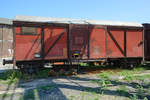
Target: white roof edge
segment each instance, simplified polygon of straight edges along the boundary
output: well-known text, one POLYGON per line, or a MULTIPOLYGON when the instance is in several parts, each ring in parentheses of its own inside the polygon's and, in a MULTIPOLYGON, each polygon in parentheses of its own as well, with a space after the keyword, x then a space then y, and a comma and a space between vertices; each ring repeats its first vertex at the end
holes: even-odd
POLYGON ((4 18, 0 18, 0 24, 12 25, 12 20, 10 19, 4 18))
POLYGON ((116 26, 123 26, 138 27, 143 27, 143 25, 139 23, 134 22, 130 22, 114 21, 108 21, 92 20, 77 19, 65 18, 55 18, 47 17, 31 16, 14 16, 16 17, 12 20, 16 21, 20 21, 35 22, 50 23, 58 23, 71 24, 69 23, 76 24, 86 24, 101 25, 116 26))

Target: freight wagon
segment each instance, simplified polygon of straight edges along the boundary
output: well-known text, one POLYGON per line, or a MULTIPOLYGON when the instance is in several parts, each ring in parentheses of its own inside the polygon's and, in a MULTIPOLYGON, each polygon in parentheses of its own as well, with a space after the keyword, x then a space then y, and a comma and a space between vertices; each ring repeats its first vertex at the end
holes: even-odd
MULTIPOLYGON (((17 67, 22 68, 35 68, 53 64, 62 63, 66 65, 69 64, 73 64, 77 61, 82 62, 97 62, 101 64, 109 64, 132 67, 136 64, 139 64, 144 58, 143 26, 142 24, 127 22, 100 21, 88 20, 71 19, 63 18, 48 18, 44 17, 24 16, 16 16, 13 21, 14 29, 14 55, 13 62, 17 67)), ((8 60, 4 60, 4 64, 9 62, 8 60)))
POLYGON ((144 30, 144 57, 143 57, 145 61, 145 62, 149 62, 150 60, 150 24, 149 23, 145 23, 143 24, 144 30))
POLYGON ((7 58, 8 58, 12 59, 13 55, 13 35, 12 24, 12 20, 4 18, 0 18, 0 59, 7 58))

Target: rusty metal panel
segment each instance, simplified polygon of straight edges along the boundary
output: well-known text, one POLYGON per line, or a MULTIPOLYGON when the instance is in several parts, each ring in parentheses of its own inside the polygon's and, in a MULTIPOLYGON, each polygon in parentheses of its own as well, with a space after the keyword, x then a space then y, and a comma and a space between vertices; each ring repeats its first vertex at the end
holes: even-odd
POLYGON ((107 56, 111 58, 111 57, 116 58, 120 57, 124 57, 124 52, 123 54, 124 50, 124 31, 119 29, 111 29, 108 31, 107 38, 107 56))
POLYGON ((13 42, 11 41, 6 41, 4 42, 3 43, 2 56, 3 58, 8 57, 12 57, 13 55, 13 46, 12 48, 13 42))
POLYGON ((99 28, 95 29, 92 29, 90 35, 90 59, 106 58, 105 57, 105 31, 106 33, 105 29, 99 29, 101 28, 97 29, 99 28))
POLYGON ((142 55, 143 43, 143 37, 142 30, 127 30, 127 57, 142 57, 143 53, 142 55))
POLYGON ((64 27, 46 27, 44 30, 44 43, 45 47, 44 51, 45 59, 66 59, 67 57, 67 35, 66 28, 64 27))
MULTIPOLYGON (((16 37, 15 50, 16 48, 15 53, 16 60, 36 60, 41 58, 37 58, 36 59, 35 54, 41 54, 41 35, 40 33, 42 32, 38 33, 36 34, 38 35, 26 35, 16 34, 15 39, 16 37)), ((14 28, 16 29, 15 31, 16 33, 18 28, 14 28)))
POLYGON ((71 30, 70 39, 71 37, 70 42, 70 53, 71 55, 69 56, 73 58, 74 52, 79 52, 80 53, 79 56, 80 59, 87 59, 88 57, 88 35, 89 33, 88 26, 84 25, 73 25, 71 30))

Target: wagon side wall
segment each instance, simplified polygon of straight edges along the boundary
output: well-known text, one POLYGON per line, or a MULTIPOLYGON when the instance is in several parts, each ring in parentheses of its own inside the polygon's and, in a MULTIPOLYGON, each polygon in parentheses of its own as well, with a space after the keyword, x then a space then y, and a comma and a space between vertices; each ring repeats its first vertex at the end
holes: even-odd
POLYGON ((139 27, 140 28, 132 27, 133 28, 129 27, 109 27, 107 30, 107 57, 110 58, 135 58, 139 57, 142 58, 143 56, 143 29, 139 27))
POLYGON ((12 58, 13 56, 13 30, 12 25, 8 25, 0 24, 0 58, 12 58))
POLYGON ((21 22, 23 23, 16 22, 15 25, 14 29, 15 35, 15 53, 16 61, 23 61, 44 60, 50 60, 48 61, 57 60, 68 60, 69 58, 73 59, 73 56, 72 58, 74 52, 79 51, 80 53, 80 59, 83 60, 92 60, 112 58, 135 58, 139 57, 142 58, 143 56, 143 51, 142 53, 143 46, 143 42, 142 44, 143 39, 142 28, 140 27, 123 27, 92 25, 79 25, 73 24, 75 25, 57 24, 50 24, 34 23, 21 22), (35 35, 21 35, 22 31, 21 27, 23 26, 28 27, 36 27, 36 30, 37 34, 35 35), (44 52, 44 58, 40 57, 39 58, 35 58, 35 54, 41 54, 41 56, 43 51, 44 52), (42 33, 44 34, 42 37, 42 33), (43 45, 42 43, 43 40, 43 45))
POLYGON ((14 55, 14 60, 17 61, 37 61, 48 60, 46 61, 54 60, 67 59, 68 56, 67 51, 67 30, 66 25, 58 25, 50 24, 36 23, 20 22, 16 22, 15 20, 14 25, 14 42, 15 40, 14 47, 15 52, 14 55), (31 30, 35 30, 35 33, 33 34, 27 31, 33 31, 31 30), (25 30, 28 33, 24 33, 25 30), (40 57, 36 57, 36 55, 38 56, 40 57))
POLYGON ((15 52, 14 55, 16 61, 23 61, 36 60, 40 60, 41 58, 41 29, 40 27, 36 27, 32 26, 28 27, 27 25, 27 28, 25 24, 24 26, 14 26, 14 41, 15 41, 14 45, 15 49, 14 47, 15 52), (35 34, 29 33, 30 34, 24 33, 23 34, 23 30, 29 31, 28 30, 28 28, 31 28, 29 27, 34 28, 29 30, 35 30, 35 34), (37 54, 37 57, 34 56, 37 54), (24 29, 22 28, 25 27, 24 29))
POLYGON ((144 43, 145 43, 144 48, 144 52, 145 60, 150 60, 150 24, 143 24, 144 28, 144 40, 145 38, 144 43))

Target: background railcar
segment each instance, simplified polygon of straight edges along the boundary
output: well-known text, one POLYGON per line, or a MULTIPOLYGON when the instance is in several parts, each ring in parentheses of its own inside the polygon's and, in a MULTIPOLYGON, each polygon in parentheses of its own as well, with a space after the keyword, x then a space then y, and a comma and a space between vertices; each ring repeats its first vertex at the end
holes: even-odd
POLYGON ((5 58, 10 58, 10 60, 13 56, 13 31, 12 20, 4 18, 0 18, 0 59, 5 58))
POLYGON ((146 61, 150 61, 150 24, 149 23, 145 23, 144 25, 143 23, 144 29, 144 42, 145 40, 144 47, 144 54, 145 56, 144 57, 146 61))
POLYGON ((16 16, 13 22, 14 28, 14 62, 18 67, 22 67, 26 66, 30 67, 35 65, 37 67, 38 65, 41 66, 48 63, 52 64, 56 62, 64 62, 64 64, 70 64, 75 61, 92 62, 96 61, 102 63, 107 62, 105 63, 118 64, 125 64, 130 63, 131 65, 136 64, 141 62, 144 55, 143 46, 143 26, 137 23, 121 22, 102 21, 84 20, 71 19, 49 18, 40 17, 26 16, 16 16))

